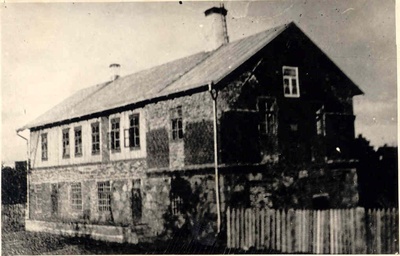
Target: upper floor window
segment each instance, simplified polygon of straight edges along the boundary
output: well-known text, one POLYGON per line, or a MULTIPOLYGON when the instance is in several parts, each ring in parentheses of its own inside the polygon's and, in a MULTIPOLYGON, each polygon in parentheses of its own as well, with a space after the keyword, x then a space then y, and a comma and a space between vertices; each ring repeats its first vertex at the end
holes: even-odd
POLYGON ((62 130, 62 154, 63 158, 69 158, 70 156, 70 147, 69 132, 69 128, 67 128, 62 130))
POLYGON ((296 67, 283 66, 283 84, 284 96, 287 97, 300 97, 299 82, 298 72, 298 68, 296 67))
POLYGON ((139 114, 134 114, 129 117, 129 129, 125 129, 125 147, 135 148, 139 148, 140 146, 140 135, 139 118, 139 114))
POLYGON ((72 183, 71 186, 71 208, 75 210, 82 210, 82 198, 81 183, 72 183))
POLYGON ((317 135, 325 135, 325 122, 324 107, 322 106, 321 108, 316 111, 316 129, 317 135))
POLYGON ((277 113, 276 100, 273 98, 260 98, 258 101, 258 109, 260 113, 260 124, 259 129, 261 134, 266 135, 273 135, 277 133, 277 113))
POLYGON ((100 136, 99 123, 97 122, 93 123, 91 125, 92 148, 92 154, 98 154, 100 151, 100 136))
POLYGON ((45 134, 41 134, 41 152, 42 160, 47 160, 48 158, 48 146, 47 137, 47 133, 43 133, 45 134))
POLYGON ((111 124, 110 141, 111 145, 110 146, 113 151, 120 151, 120 119, 118 118, 113 118, 115 119, 111 119, 111 124))
POLYGON ((184 138, 183 137, 183 131, 182 112, 182 107, 181 106, 171 109, 170 113, 171 119, 172 136, 172 140, 176 140, 184 138))
POLYGON ((82 129, 81 127, 77 127, 74 129, 75 147, 75 156, 82 156, 82 129))
POLYGON ((103 182, 98 182, 98 208, 100 212, 110 211, 111 209, 111 186, 110 181, 107 181, 103 182))

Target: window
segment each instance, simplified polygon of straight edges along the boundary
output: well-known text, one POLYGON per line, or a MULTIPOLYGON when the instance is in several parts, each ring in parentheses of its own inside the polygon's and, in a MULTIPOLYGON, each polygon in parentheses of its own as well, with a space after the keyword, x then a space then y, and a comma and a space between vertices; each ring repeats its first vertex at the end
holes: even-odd
POLYGON ((71 202, 71 208, 75 210, 82 210, 82 198, 81 187, 81 183, 72 183, 71 186, 71 196, 70 194, 71 202))
POLYGON ((324 110, 324 106, 321 107, 321 108, 316 111, 316 127, 317 135, 320 135, 325 136, 325 119, 324 110))
POLYGON ((63 158, 69 158, 70 154, 70 149, 69 132, 69 128, 65 129, 63 129, 62 134, 62 143, 63 149, 62 154, 63 152, 63 158))
POLYGON ((114 151, 120 151, 120 122, 119 118, 113 118, 115 119, 111 119, 111 130, 110 134, 111 140, 110 139, 111 145, 111 149, 114 151))
POLYGON ((37 184, 35 185, 34 186, 34 192, 35 192, 34 196, 35 208, 36 212, 41 212, 42 199, 41 195, 42 191, 42 186, 41 184, 37 184))
POLYGON ((261 134, 264 135, 276 135, 277 131, 277 120, 276 115, 277 111, 276 102, 274 98, 260 98, 258 101, 258 109, 260 113, 260 122, 259 129, 261 134))
POLYGON ((100 152, 100 138, 99 123, 97 122, 91 124, 92 134, 92 154, 99 154, 100 152))
POLYGON ((47 137, 47 133, 43 133, 45 134, 41 134, 41 148, 42 160, 47 160, 48 158, 48 146, 47 137))
POLYGON ((182 107, 180 106, 172 109, 171 110, 171 118, 172 136, 172 140, 176 140, 184 138, 183 137, 183 132, 182 113, 182 107))
POLYGON ((74 129, 75 137, 75 156, 82 156, 82 131, 81 127, 77 127, 74 129))
POLYGON ((98 208, 100 212, 112 211, 111 210, 111 188, 110 181, 105 181, 107 182, 98 182, 98 208))
POLYGON ((297 67, 293 67, 283 66, 283 82, 284 96, 287 97, 299 97, 300 95, 299 86, 298 69, 297 67))
POLYGON ((125 147, 135 148, 139 148, 140 147, 140 143, 139 128, 140 130, 139 123, 139 114, 134 114, 129 117, 129 123, 130 121, 129 128, 130 129, 125 129, 125 147))
POLYGON ((175 215, 181 214, 183 209, 183 200, 179 195, 172 193, 171 194, 171 206, 172 214, 175 215))

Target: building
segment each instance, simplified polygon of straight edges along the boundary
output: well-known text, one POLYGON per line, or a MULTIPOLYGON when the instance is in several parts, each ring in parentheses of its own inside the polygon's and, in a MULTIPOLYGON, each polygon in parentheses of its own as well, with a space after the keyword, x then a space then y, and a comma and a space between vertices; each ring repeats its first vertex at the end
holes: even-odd
MULTIPOLYGON (((25 223, 28 230, 86 235, 99 239, 133 243, 154 237, 167 236, 175 227, 189 226, 193 236, 201 240, 212 239, 218 228, 218 218, 222 219, 222 230, 225 208, 242 206, 315 208, 356 206, 358 198, 355 163, 351 149, 354 139, 354 116, 352 98, 363 93, 294 23, 279 26, 234 42, 229 42, 225 22, 226 8, 214 7, 204 13, 214 20, 216 33, 215 50, 202 52, 124 77, 114 76, 111 81, 81 90, 21 129, 30 129, 29 217, 25 223)), ((118 69, 119 65, 113 64, 109 67, 118 69)))

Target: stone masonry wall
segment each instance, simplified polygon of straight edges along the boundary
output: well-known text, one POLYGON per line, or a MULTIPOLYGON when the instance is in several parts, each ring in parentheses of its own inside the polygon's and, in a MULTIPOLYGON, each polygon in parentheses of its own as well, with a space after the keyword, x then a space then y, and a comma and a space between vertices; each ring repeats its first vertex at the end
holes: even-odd
POLYGON ((181 168, 187 165, 197 164, 212 163, 213 159, 213 148, 208 144, 210 142, 197 144, 191 143, 193 141, 192 137, 199 136, 193 131, 193 127, 199 127, 204 133, 206 140, 213 139, 209 132, 212 132, 213 109, 213 105, 210 93, 206 91, 187 96, 176 98, 144 106, 148 130, 146 135, 148 143, 147 160, 149 167, 155 168, 166 167, 173 169, 181 168), (183 134, 183 139, 172 140, 171 127, 171 119, 170 110, 179 106, 182 108, 183 134), (163 156, 158 164, 157 160, 160 158, 158 150, 153 149, 158 146, 161 148, 161 155, 165 155, 169 153, 168 165, 167 167, 163 156), (203 162, 199 163, 195 156, 200 153, 203 162), (169 145, 167 150, 164 145, 169 145))

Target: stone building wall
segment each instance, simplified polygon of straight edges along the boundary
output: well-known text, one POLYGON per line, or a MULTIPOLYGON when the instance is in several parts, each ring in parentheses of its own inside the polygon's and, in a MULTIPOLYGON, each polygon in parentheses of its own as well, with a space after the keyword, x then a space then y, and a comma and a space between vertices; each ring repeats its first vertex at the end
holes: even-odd
POLYGON ((120 162, 114 162, 106 164, 97 164, 81 166, 73 166, 32 170, 30 177, 30 218, 36 220, 47 220, 67 222, 73 221, 119 225, 128 225, 132 224, 132 184, 133 180, 137 180, 142 181, 139 190, 142 198, 143 220, 149 223, 154 223, 155 229, 159 228, 159 216, 146 214, 149 209, 156 211, 163 211, 168 205, 166 195, 161 200, 157 194, 165 190, 168 195, 168 189, 164 188, 160 189, 156 181, 148 185, 149 182, 145 173, 146 163, 144 159, 120 162), (110 181, 111 185, 111 212, 100 212, 98 208, 98 181, 110 181), (82 210, 76 210, 71 208, 71 183, 81 183, 82 205, 82 210), (154 205, 154 201, 161 202, 167 206, 160 207, 163 209, 152 208, 154 205), (52 198, 52 187, 58 187, 57 199, 52 198), (55 203, 57 209, 56 214, 52 214, 55 203), (146 195, 153 195, 152 199, 146 195))
POLYGON ((208 91, 150 104, 144 106, 147 125, 147 131, 146 135, 147 141, 147 162, 150 168, 168 168, 175 169, 194 164, 199 164, 212 163, 213 159, 213 146, 212 142, 213 134, 213 108, 213 104, 210 94, 208 91), (171 113, 171 109, 178 107, 179 105, 182 109, 183 135, 183 139, 172 140, 171 113), (192 143, 197 140, 200 136, 203 143, 192 143), (201 162, 196 156, 201 156, 201 162))

